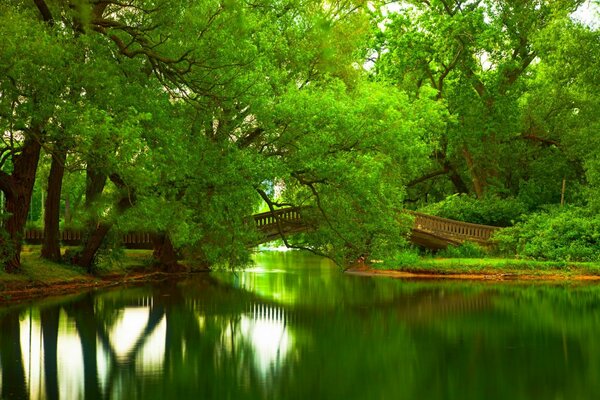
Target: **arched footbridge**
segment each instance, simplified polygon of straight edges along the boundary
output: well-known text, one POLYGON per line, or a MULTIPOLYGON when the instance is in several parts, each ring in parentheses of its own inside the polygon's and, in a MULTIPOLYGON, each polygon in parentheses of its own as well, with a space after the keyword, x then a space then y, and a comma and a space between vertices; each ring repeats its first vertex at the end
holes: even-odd
MULTIPOLYGON (((474 242, 484 246, 490 245, 490 239, 493 233, 500 228, 492 226, 475 224, 453 220, 416 212, 408 212, 414 216, 414 223, 411 231, 410 240, 416 244, 431 249, 440 249, 445 248, 449 245, 458 245, 466 241, 474 242)), ((250 217, 261 234, 261 238, 257 244, 265 243, 280 238, 282 234, 289 235, 309 231, 314 228, 302 219, 302 208, 291 207, 268 212, 256 214, 250 217)), ((132 232, 123 235, 122 244, 128 248, 152 248, 153 242, 153 234, 146 232, 132 232)), ((78 230, 63 230, 61 234, 61 240, 64 245, 77 245, 81 243, 83 232, 78 230)), ((25 242, 31 244, 40 244, 43 240, 43 230, 37 229, 26 229, 24 236, 25 242)))
MULTIPOLYGON (((436 250, 445 248, 449 245, 459 245, 466 241, 474 242, 483 246, 487 246, 491 244, 490 240, 492 235, 500 227, 463 222, 417 212, 408 212, 415 218, 411 231, 410 240, 417 245, 436 250)), ((253 215, 254 220, 258 228, 264 235, 263 243, 280 238, 280 230, 285 234, 304 232, 310 229, 302 220, 302 210, 298 208, 286 208, 277 210, 273 213, 269 212, 253 215)))

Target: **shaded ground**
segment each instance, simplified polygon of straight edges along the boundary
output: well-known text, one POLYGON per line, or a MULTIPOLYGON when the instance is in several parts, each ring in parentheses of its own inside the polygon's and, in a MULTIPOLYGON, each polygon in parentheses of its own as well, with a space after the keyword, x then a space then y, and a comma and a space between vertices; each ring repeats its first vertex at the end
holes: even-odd
POLYGON ((51 262, 41 259, 39 255, 39 246, 26 246, 22 254, 22 271, 17 274, 10 274, 0 271, 0 304, 20 301, 29 299, 74 293, 104 287, 133 284, 170 278, 182 274, 166 273, 151 265, 151 251, 143 250, 126 250, 121 260, 104 260, 100 263, 97 274, 91 275, 79 267, 51 262))

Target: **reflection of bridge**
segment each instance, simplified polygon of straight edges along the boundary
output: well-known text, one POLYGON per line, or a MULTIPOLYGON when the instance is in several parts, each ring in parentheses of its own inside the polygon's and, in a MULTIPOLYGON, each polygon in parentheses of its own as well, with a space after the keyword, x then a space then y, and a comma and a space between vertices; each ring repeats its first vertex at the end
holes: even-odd
MULTIPOLYGON (((410 239, 415 244, 432 249, 440 249, 452 245, 457 245, 465 241, 471 241, 485 246, 490 244, 490 237, 498 227, 468 223, 415 212, 409 212, 415 219, 411 232, 410 239)), ((290 235, 313 230, 314 226, 309 224, 302 218, 303 208, 291 207, 253 215, 252 218, 261 236, 257 244, 264 243, 277 239, 284 235, 290 235)), ((153 242, 153 234, 145 232, 123 234, 122 243, 126 248, 152 248, 153 242)), ((78 245, 82 242, 83 232, 78 230, 63 230, 61 234, 61 242, 66 245, 78 245)), ((27 243, 38 244, 43 241, 43 231, 39 229, 27 229, 24 238, 27 243)))

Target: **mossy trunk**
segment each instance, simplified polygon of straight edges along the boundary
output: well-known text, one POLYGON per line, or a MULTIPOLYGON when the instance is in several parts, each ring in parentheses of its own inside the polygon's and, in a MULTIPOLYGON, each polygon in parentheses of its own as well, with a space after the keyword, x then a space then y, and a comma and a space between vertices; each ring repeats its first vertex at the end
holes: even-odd
POLYGON ((14 157, 12 174, 3 176, 4 183, 2 188, 9 188, 9 190, 4 190, 6 197, 6 202, 5 211, 10 215, 6 221, 5 228, 8 235, 7 243, 3 243, 3 248, 5 263, 4 267, 6 272, 13 273, 19 271, 21 266, 20 259, 24 229, 26 224, 28 214, 40 155, 41 145, 39 141, 28 137, 23 144, 22 150, 18 155, 14 157))
MULTIPOLYGON (((83 243, 83 248, 73 262, 78 265, 84 268, 89 272, 93 272, 94 265, 94 259, 108 232, 113 226, 113 222, 98 222, 88 234, 88 239, 83 243)), ((135 193, 127 191, 127 186, 118 174, 111 174, 110 179, 118 189, 122 191, 122 195, 116 206, 115 213, 120 214, 132 206, 136 200, 135 193)), ((93 193, 99 193, 97 191, 93 193)))
POLYGON ((76 257, 74 263, 86 269, 90 273, 94 272, 94 259, 108 232, 113 225, 109 223, 100 223, 89 235, 83 246, 83 248, 76 257))
POLYGON ((178 261, 178 255, 168 235, 166 234, 158 234, 154 236, 153 241, 154 248, 153 255, 155 261, 164 271, 171 272, 177 272, 185 269, 178 261))
POLYGON ((45 201, 44 228, 44 240, 42 244, 41 255, 44 258, 53 261, 61 261, 60 242, 60 200, 67 153, 65 149, 59 149, 53 154, 51 167, 48 179, 47 195, 45 201))

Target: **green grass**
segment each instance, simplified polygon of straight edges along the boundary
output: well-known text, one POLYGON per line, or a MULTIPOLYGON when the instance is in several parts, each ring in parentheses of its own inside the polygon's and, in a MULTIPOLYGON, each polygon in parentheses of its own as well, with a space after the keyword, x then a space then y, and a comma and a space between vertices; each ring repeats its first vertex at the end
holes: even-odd
POLYGON ((98 268, 98 273, 94 276, 90 275, 82 268, 72 265, 57 263, 42 259, 40 256, 40 246, 24 246, 21 256, 21 264, 22 270, 16 274, 8 274, 0 269, 0 290, 31 286, 40 286, 94 279, 95 277, 105 275, 122 275, 134 270, 144 269, 148 265, 151 258, 151 250, 124 250, 123 257, 119 260, 102 260, 98 268))
POLYGON ((386 269, 411 272, 420 272, 444 274, 505 274, 528 275, 559 274, 567 276, 572 275, 600 275, 600 263, 582 262, 563 262, 539 261, 505 258, 444 258, 420 257, 415 262, 410 264, 390 265, 390 263, 385 263, 380 266, 376 265, 374 267, 378 269, 386 269))

